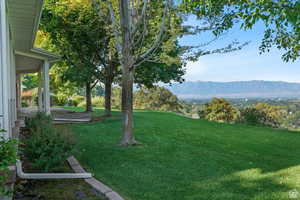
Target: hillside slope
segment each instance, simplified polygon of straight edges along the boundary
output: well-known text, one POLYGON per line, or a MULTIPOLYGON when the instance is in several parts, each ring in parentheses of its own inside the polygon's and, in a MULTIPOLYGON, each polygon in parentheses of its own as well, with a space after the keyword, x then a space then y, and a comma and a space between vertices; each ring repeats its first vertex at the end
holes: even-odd
POLYGON ((199 99, 215 97, 238 98, 261 98, 284 97, 300 97, 300 83, 292 83, 276 81, 248 81, 226 82, 205 82, 199 81, 197 82, 185 82, 181 84, 175 84, 171 86, 165 85, 164 87, 168 88, 175 94, 181 98, 199 98, 199 99))
POLYGON ((115 117, 104 121, 90 124, 72 125, 71 127, 78 142, 77 155, 82 164, 94 173, 96 177, 112 187, 128 199, 135 200, 252 200, 278 200, 289 199, 289 191, 296 190, 300 191, 300 134, 295 132, 240 125, 221 124, 187 118, 170 113, 138 111, 135 115, 135 131, 137 139, 144 144, 136 147, 125 148, 116 145, 120 138, 121 126, 121 119, 115 117))

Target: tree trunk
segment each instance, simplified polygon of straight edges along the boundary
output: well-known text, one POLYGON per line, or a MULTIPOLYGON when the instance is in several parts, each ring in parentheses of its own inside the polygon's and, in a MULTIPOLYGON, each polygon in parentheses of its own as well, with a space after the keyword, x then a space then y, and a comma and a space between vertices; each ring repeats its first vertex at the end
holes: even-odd
POLYGON ((133 126, 133 89, 134 71, 133 67, 134 63, 134 58, 132 50, 131 41, 131 18, 130 11, 129 0, 120 0, 120 18, 122 37, 122 56, 121 60, 122 68, 122 103, 123 125, 123 135, 120 144, 124 146, 129 146, 137 144, 134 137, 133 126))
POLYGON ((92 96, 91 89, 91 85, 88 81, 86 84, 86 112, 92 112, 92 96))
POLYGON ((111 103, 112 87, 112 80, 111 82, 110 78, 107 77, 105 83, 105 116, 109 116, 107 117, 111 116, 111 103))
POLYGON ((127 146, 136 145, 137 143, 134 136, 133 127, 133 72, 123 70, 126 71, 123 75, 122 80, 122 104, 123 124, 123 135, 122 139, 120 143, 123 146, 127 146))

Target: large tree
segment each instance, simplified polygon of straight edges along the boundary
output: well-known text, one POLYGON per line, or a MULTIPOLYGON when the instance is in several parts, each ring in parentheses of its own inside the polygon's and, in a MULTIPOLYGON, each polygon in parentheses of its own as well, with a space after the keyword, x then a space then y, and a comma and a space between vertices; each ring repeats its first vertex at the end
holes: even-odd
MULTIPOLYGON (((150 59, 139 64, 145 66, 134 69, 134 82, 141 86, 152 87, 156 83, 161 82, 168 83, 172 81, 183 82, 182 76, 184 73, 184 64, 181 59, 178 44, 176 40, 179 32, 183 28, 181 27, 182 19, 180 16, 175 19, 172 28, 170 25, 169 33, 166 37, 166 42, 156 50, 157 54, 161 55, 159 59, 150 59)), ((111 25, 114 20, 114 17, 120 17, 118 12, 118 15, 112 17, 110 7, 117 7, 119 1, 115 0, 111 1, 111 4, 105 3, 99 3, 102 1, 93 0, 93 6, 98 9, 98 16, 105 19, 107 32, 113 33, 114 28, 111 25)), ((120 83, 119 75, 121 74, 121 71, 119 59, 116 49, 111 47, 111 44, 117 45, 119 38, 115 37, 111 38, 110 34, 108 38, 107 49, 108 54, 103 58, 103 62, 113 54, 113 60, 110 61, 109 60, 105 63, 111 63, 111 61, 114 61, 115 64, 119 64, 117 69, 114 72, 113 76, 104 83, 111 87, 109 80, 115 80, 115 82, 120 83)), ((154 37, 156 33, 155 29, 149 29, 147 35, 140 35, 139 41, 136 41, 136 49, 140 49, 144 48, 142 40, 146 42, 150 42, 152 37, 154 37)), ((150 23, 157 23, 157 19, 154 18, 160 15, 162 7, 158 4, 153 4, 150 11, 147 12, 154 20, 150 23)), ((107 94, 105 95, 107 100, 106 102, 110 102, 111 90, 106 90, 107 94)), ((106 71, 109 74, 113 71, 108 67, 106 71)), ((110 103, 106 103, 106 111, 110 107, 110 103)), ((140 31, 138 26, 136 31, 140 31)), ((108 65, 104 63, 103 66, 108 65)))
MULTIPOLYGON (((203 55, 215 53, 225 53, 242 48, 245 44, 240 45, 237 42, 231 43, 223 48, 212 50, 203 50, 202 47, 216 40, 219 37, 217 35, 213 40, 203 44, 195 46, 178 46, 177 38, 186 34, 196 34, 203 31, 209 31, 213 29, 212 27, 201 28, 195 27, 186 27, 182 24, 184 16, 179 7, 170 0, 148 1, 150 0, 120 0, 116 6, 115 1, 104 1, 109 5, 114 34, 116 39, 116 49, 118 50, 120 61, 122 68, 122 102, 123 124, 123 136, 120 143, 125 146, 137 144, 133 131, 133 111, 132 107, 133 89, 133 84, 135 80, 138 84, 142 83, 151 85, 154 82, 162 81, 169 82, 173 79, 180 82, 183 81, 181 77, 185 71, 175 66, 184 66, 183 58, 194 60, 203 55), (178 61, 173 60, 175 54, 181 57, 178 61), (172 69, 170 74, 166 68, 172 69), (164 50, 170 48, 168 53, 164 50), (137 75, 142 74, 141 79, 137 75), (153 68, 148 66, 156 66, 153 68), (159 73, 154 72, 159 70, 159 73)), ((217 19, 213 17, 205 19, 206 24, 213 24, 217 19)))
MULTIPOLYGON (((108 117, 111 113, 111 90, 113 82, 119 83, 119 76, 121 72, 118 54, 115 48, 115 38, 112 32, 111 19, 108 4, 99 4, 95 1, 90 4, 89 1, 83 3, 84 7, 75 4, 66 4, 67 0, 48 0, 45 9, 45 13, 43 16, 42 26, 43 30, 49 33, 51 42, 55 44, 54 47, 64 56, 66 65, 59 66, 65 70, 60 70, 63 74, 62 78, 66 80, 77 82, 79 86, 85 82, 86 77, 92 77, 96 73, 98 76, 94 79, 99 79, 105 86, 105 112, 108 117), (97 58, 99 61, 99 66, 86 65, 87 69, 76 64, 82 60, 82 56, 74 57, 68 55, 86 54, 86 57, 90 56, 94 56, 94 52, 89 51, 81 52, 80 46, 87 41, 95 41, 102 42, 97 50, 97 58), (93 12, 97 9, 98 18, 94 15, 88 15, 84 14, 86 9, 92 5, 94 9, 90 8, 93 12), (92 33, 99 30, 101 38, 94 38, 96 34, 85 34, 87 31, 92 33), (101 20, 100 26, 96 26, 95 20, 101 20), (89 20, 82 20, 88 17, 95 17, 89 20), (95 67, 97 68, 95 73, 94 72, 95 67), (94 26, 90 26, 91 22, 94 26), (77 37, 69 37, 70 35, 77 37), (74 44, 76 48, 73 48, 74 44)), ((160 81, 167 83, 173 80, 181 82, 184 71, 184 66, 179 56, 178 43, 173 39, 177 37, 174 33, 180 29, 181 18, 178 16, 177 21, 169 31, 169 42, 159 47, 161 58, 147 61, 141 64, 148 67, 139 68, 135 73, 135 82, 140 85, 144 85, 149 87, 160 81)), ((161 11, 153 8, 151 13, 152 17, 161 11)), ((91 43, 87 43, 92 46, 85 48, 90 48, 95 49, 91 43)), ((152 31, 152 36, 156 33, 152 31)), ((86 91, 90 91, 88 86, 86 91)), ((148 38, 143 39, 148 40, 148 38)))
POLYGON ((114 5, 115 1, 108 1, 108 5, 110 10, 111 20, 113 24, 113 29, 116 40, 116 47, 118 51, 121 65, 122 67, 122 79, 121 83, 122 89, 122 102, 123 124, 123 136, 120 144, 125 146, 137 144, 133 131, 133 85, 135 77, 135 73, 137 68, 145 66, 147 62, 160 62, 160 50, 166 40, 165 36, 168 32, 171 22, 174 17, 171 12, 172 6, 171 1, 159 1, 151 2, 147 0, 140 1, 130 0, 119 0, 118 5, 114 5), (155 16, 151 15, 155 8, 155 16))
POLYGON ((45 32, 49 34, 51 43, 52 43, 58 53, 62 55, 63 59, 62 62, 64 66, 67 66, 64 71, 63 76, 64 79, 77 83, 78 86, 86 88, 86 111, 92 111, 92 106, 91 102, 92 94, 92 90, 97 84, 102 77, 101 60, 103 51, 106 47, 104 45, 103 40, 106 33, 104 29, 96 30, 95 27, 100 27, 104 25, 103 20, 99 19, 96 13, 88 3, 80 3, 68 4, 67 1, 53 0, 48 0, 46 3, 43 14, 41 24, 41 29, 45 32))

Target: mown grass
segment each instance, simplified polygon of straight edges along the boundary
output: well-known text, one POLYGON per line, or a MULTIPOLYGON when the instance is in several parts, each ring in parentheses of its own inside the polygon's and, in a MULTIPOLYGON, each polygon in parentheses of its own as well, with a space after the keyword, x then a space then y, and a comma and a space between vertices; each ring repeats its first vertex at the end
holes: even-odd
MULTIPOLYGON (((78 143, 77 148, 77 157, 85 167, 94 173, 96 177, 112 187, 127 199, 136 200, 231 200, 277 200, 289 199, 289 191, 294 190, 300 191, 300 134, 295 132, 240 125, 222 124, 187 118, 170 113, 143 111, 136 111, 135 116, 135 128, 136 138, 144 145, 127 148, 116 145, 120 139, 121 127, 121 119, 113 118, 100 122, 70 126, 73 131, 78 143)), ((96 110, 99 115, 102 111, 96 110)))

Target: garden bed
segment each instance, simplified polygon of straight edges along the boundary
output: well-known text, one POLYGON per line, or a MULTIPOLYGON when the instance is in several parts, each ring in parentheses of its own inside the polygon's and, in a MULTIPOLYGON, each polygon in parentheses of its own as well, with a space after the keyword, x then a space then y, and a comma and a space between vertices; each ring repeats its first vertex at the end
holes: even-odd
POLYGON ((8 171, 0 171, 0 176, 4 176, 4 175, 6 176, 4 180, 5 183, 10 184, 14 183, 16 180, 16 171, 15 166, 10 166, 8 171))
MULTIPOLYGON (((17 167, 22 167, 22 171, 26 173, 37 173, 41 174, 58 173, 76 174, 69 165, 67 161, 68 156, 72 154, 74 143, 70 138, 67 130, 53 126, 51 118, 39 112, 37 115, 26 119, 26 128, 21 128, 20 138, 21 142, 20 149, 22 153, 19 159, 22 161, 22 165, 17 167)), ((84 179, 61 179, 39 180, 30 180, 18 179, 15 186, 14 195, 14 199, 27 200, 82 200, 80 199, 89 200, 99 200, 103 199, 100 193, 84 182, 84 179)))
POLYGON ((19 180, 15 187, 14 199, 17 200, 100 200, 104 199, 102 195, 96 190, 91 187, 82 180, 19 180))

